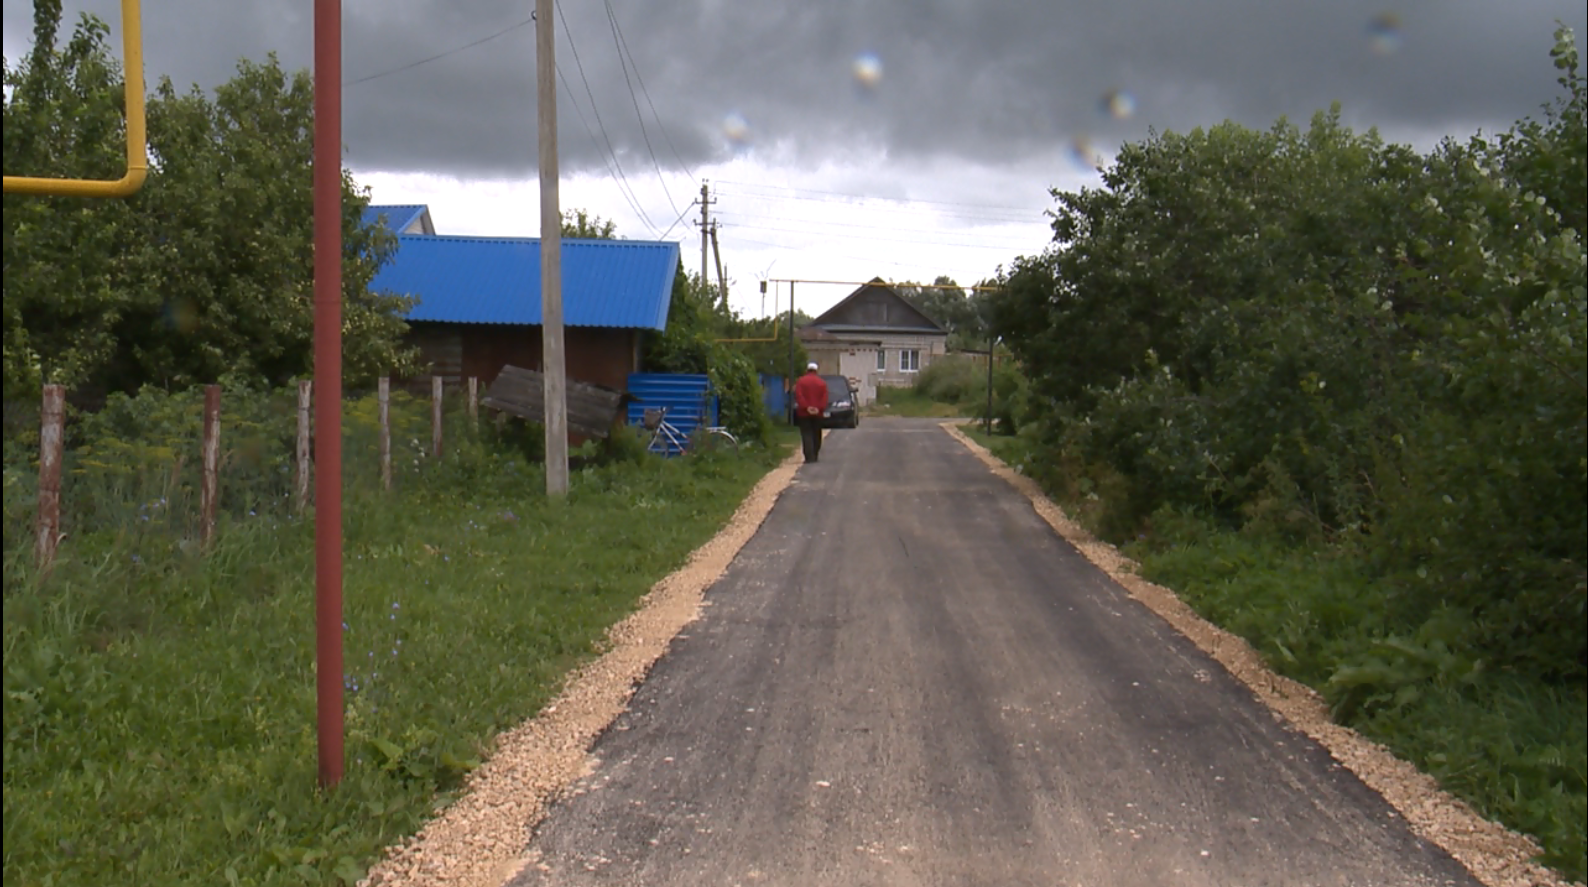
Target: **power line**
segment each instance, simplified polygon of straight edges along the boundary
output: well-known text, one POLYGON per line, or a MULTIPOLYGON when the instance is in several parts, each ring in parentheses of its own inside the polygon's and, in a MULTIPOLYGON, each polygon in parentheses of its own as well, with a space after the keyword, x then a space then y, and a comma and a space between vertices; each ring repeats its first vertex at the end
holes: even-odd
MULTIPOLYGON (((857 223, 830 221, 823 219, 785 218, 778 219, 783 222, 815 224, 824 227, 839 227, 866 230, 891 231, 901 233, 916 233, 934 235, 950 233, 940 228, 907 228, 890 225, 872 225, 857 223)), ((747 218, 753 221, 759 221, 762 217, 735 210, 722 210, 717 214, 747 218)), ((973 232, 965 232, 978 237, 1008 237, 1002 233, 977 234, 973 232)))
MULTIPOLYGON (((1006 245, 974 244, 937 240, 925 240, 917 238, 904 239, 881 237, 866 235, 853 235, 854 239, 879 242, 900 243, 972 249, 999 250, 1013 253, 1018 249, 1006 245)), ((753 225, 739 223, 736 227, 754 230, 821 236, 823 232, 806 230, 753 225)))
MULTIPOLYGON (((609 0, 604 4, 626 86, 641 129, 643 139, 666 198, 674 210, 678 210, 677 204, 671 196, 653 149, 629 74, 629 60, 625 60, 624 48, 615 14, 609 0)), ((638 73, 636 64, 635 69, 636 77, 638 73)))
MULTIPOLYGON (((1037 212, 1017 216, 1005 214, 989 215, 911 207, 906 205, 884 206, 857 204, 847 201, 836 201, 831 199, 790 194, 784 195, 770 195, 735 191, 735 196, 747 199, 771 202, 780 201, 805 201, 830 206, 859 207, 869 212, 906 214, 919 217, 931 213, 937 216, 975 222, 1004 223, 1027 223, 1040 220, 1041 213, 1037 212)), ((886 198, 866 198, 880 200, 886 198)))
POLYGON ((696 202, 693 201, 681 211, 678 216, 657 239, 660 240, 665 240, 668 233, 672 231, 688 212, 696 206, 696 202))
POLYGON ((597 149, 612 181, 636 215, 643 219, 644 214, 638 205, 636 197, 625 187, 626 182, 620 178, 607 154, 601 153, 601 146, 584 115, 570 86, 559 65, 557 69, 558 76, 584 128, 592 143, 597 149))
POLYGON ((343 87, 350 87, 416 68, 429 63, 476 47, 533 23, 533 16, 505 27, 489 35, 462 46, 387 70, 344 82, 343 87))
POLYGON ((622 52, 626 53, 642 92, 646 99, 657 125, 674 156, 691 180, 697 178, 694 172, 684 160, 674 144, 665 126, 650 97, 637 63, 628 47, 620 25, 617 20, 609 0, 607 1, 607 9, 617 35, 622 52))
MULTIPOLYGON (((570 49, 575 59, 577 68, 589 99, 595 118, 620 181, 633 193, 633 188, 623 171, 615 150, 602 120, 569 27, 565 15, 562 11, 562 4, 558 2, 556 6, 563 25, 563 29, 568 38, 570 49)), ((635 208, 642 222, 653 234, 658 230, 640 204, 636 193, 631 205, 635 208)))
MULTIPOLYGON (((862 200, 875 200, 899 203, 914 203, 1024 212, 1029 211, 1026 207, 919 199, 911 198, 895 198, 816 189, 801 188, 765 183, 754 183, 736 182, 717 179, 717 183, 753 188, 777 189, 789 191, 836 196, 862 200)), ((788 198, 792 199, 810 199, 808 198, 788 198)), ((780 195, 772 199, 781 199, 780 195)))

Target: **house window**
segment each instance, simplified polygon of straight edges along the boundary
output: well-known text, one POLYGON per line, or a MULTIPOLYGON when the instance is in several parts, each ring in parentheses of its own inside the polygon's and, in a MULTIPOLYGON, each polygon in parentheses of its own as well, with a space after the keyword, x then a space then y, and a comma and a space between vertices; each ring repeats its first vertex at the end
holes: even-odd
POLYGON ((886 349, 879 348, 876 353, 876 370, 879 372, 885 372, 887 368, 886 349))
POLYGON ((908 373, 918 372, 920 368, 920 351, 915 349, 906 349, 900 351, 900 371, 908 373))

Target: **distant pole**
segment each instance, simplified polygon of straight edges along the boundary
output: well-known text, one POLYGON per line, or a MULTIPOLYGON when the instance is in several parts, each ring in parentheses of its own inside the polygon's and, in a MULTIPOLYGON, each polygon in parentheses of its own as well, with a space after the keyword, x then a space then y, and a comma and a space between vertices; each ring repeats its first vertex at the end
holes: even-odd
POLYGON ((718 223, 713 221, 710 233, 710 240, 715 261, 720 294, 720 303, 722 310, 726 311, 728 304, 728 291, 718 243, 717 233, 718 223))
POLYGON ((993 404, 993 359, 996 341, 989 339, 987 382, 987 408, 984 425, 985 434, 991 435, 991 427, 993 404))
POLYGON ((318 772, 320 786, 328 787, 341 782, 344 768, 344 726, 342 622, 342 420, 341 305, 342 273, 341 0, 314 0, 313 288, 314 310, 313 346, 314 350, 315 464, 316 659, 318 772))
POLYGON ((789 334, 788 355, 788 361, 789 373, 786 385, 786 395, 785 399, 786 413, 790 424, 793 424, 794 411, 793 394, 794 381, 797 375, 797 369, 795 365, 795 329, 794 324, 795 286, 794 282, 790 280, 790 293, 788 330, 789 334))
POLYGON ((217 522, 221 386, 217 384, 205 385, 202 429, 201 519, 201 543, 206 548, 213 543, 217 522))
POLYGON ((378 378, 377 399, 379 434, 379 453, 381 478, 383 491, 391 489, 392 475, 390 437, 389 402, 389 377, 382 376, 378 378))
POLYGON ((41 573, 49 569, 53 561, 61 538, 60 491, 62 472, 64 413, 64 386, 57 384, 45 384, 43 388, 41 420, 36 553, 37 564, 41 573))
POLYGON ((437 375, 432 377, 432 458, 439 460, 442 456, 443 446, 444 400, 444 381, 442 376, 437 375))
POLYGON ((296 458, 297 472, 295 491, 295 508, 301 513, 307 507, 311 474, 311 432, 312 382, 305 379, 298 382, 297 402, 298 406, 298 425, 296 458))
POLYGON ((709 214, 708 183, 703 180, 701 188, 701 220, 700 224, 701 230, 701 265, 700 276, 703 286, 708 279, 708 238, 709 214))
POLYGON ((537 95, 541 208, 541 268, 546 489, 549 497, 566 496, 569 484, 566 378, 562 300, 561 249, 556 99, 555 40, 553 26, 554 0, 535 0, 535 17, 537 24, 537 95))

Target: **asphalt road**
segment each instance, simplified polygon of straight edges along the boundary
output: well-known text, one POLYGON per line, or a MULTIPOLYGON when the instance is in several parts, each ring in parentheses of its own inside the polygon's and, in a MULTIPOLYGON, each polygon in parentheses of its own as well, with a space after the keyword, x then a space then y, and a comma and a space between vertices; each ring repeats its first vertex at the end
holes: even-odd
POLYGON ((1315 885, 1478 885, 1452 858, 1413 836, 1389 806, 1309 739, 1285 726, 1215 663, 1124 592, 1052 531, 1025 500, 931 421, 877 419, 829 435, 819 464, 806 466, 709 596, 706 612, 679 637, 593 751, 600 763, 551 812, 529 844, 534 862, 510 882, 515 887, 770 885, 798 887, 1086 885, 1092 887, 1315 885))

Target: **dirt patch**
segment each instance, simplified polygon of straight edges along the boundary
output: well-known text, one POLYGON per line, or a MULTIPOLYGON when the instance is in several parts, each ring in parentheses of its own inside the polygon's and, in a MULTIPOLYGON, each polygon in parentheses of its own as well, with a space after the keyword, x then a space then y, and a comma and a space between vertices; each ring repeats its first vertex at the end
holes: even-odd
POLYGON ((362 887, 408 887, 412 885, 457 885, 461 887, 499 887, 527 864, 526 846, 533 831, 559 793, 596 765, 587 752, 596 738, 623 711, 634 690, 679 631, 698 616, 706 589, 716 582, 745 543, 752 537, 794 475, 800 460, 796 453, 758 482, 722 530, 693 553, 685 565, 656 584, 641 601, 637 610, 608 631, 606 653, 571 674, 562 692, 535 717, 500 735, 488 760, 470 776, 465 792, 406 842, 390 849, 361 882, 362 887))
POLYGON ((1261 701, 1315 741, 1399 811, 1417 835, 1443 848, 1488 887, 1566 887, 1570 882, 1531 860, 1540 850, 1533 840, 1482 817, 1464 802, 1441 790, 1434 779, 1356 732, 1333 722, 1323 699, 1309 687, 1272 672, 1244 640, 1204 620, 1170 590, 1140 577, 1138 565, 1111 545, 1098 540, 1043 494, 1037 482, 1015 471, 949 422, 941 426, 1005 480, 1031 499, 1036 511, 1055 531, 1136 598, 1217 661, 1261 701))

